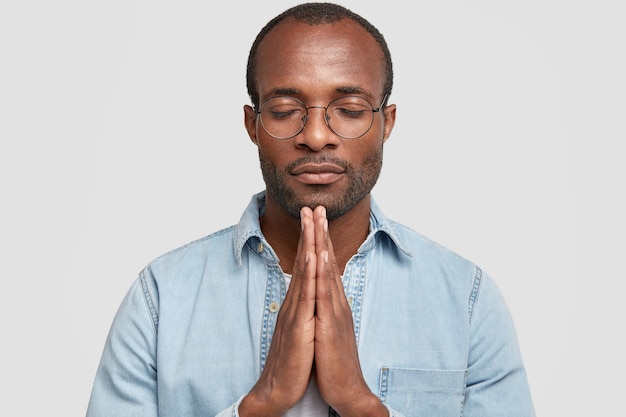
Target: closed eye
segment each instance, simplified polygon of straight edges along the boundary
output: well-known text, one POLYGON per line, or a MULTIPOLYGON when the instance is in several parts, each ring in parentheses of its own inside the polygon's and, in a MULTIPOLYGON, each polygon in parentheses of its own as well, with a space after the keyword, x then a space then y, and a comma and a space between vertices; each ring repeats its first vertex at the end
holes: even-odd
POLYGON ((372 111, 368 109, 366 110, 361 107, 354 108, 345 106, 343 107, 337 107, 332 110, 332 114, 339 118, 350 119, 357 119, 362 118, 366 116, 368 112, 372 111))
POLYGON ((297 118, 302 113, 302 109, 298 108, 292 108, 290 109, 280 109, 268 110, 267 112, 270 117, 274 119, 278 119, 297 118))

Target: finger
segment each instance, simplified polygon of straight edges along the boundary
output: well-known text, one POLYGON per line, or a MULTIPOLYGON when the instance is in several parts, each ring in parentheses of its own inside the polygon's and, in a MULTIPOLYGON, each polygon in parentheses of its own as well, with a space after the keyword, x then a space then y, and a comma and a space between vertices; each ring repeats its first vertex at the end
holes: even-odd
POLYGON ((313 213, 311 209, 305 206, 301 210, 301 232, 292 272, 292 280, 286 297, 298 308, 298 312, 302 312, 307 316, 312 318, 314 313, 315 304, 315 267, 316 263, 315 244, 313 217, 313 213))
POLYGON ((322 207, 317 207, 314 212, 315 230, 315 247, 317 258, 316 270, 317 276, 316 288, 317 294, 318 306, 322 315, 327 305, 330 309, 329 311, 334 310, 333 304, 341 300, 341 295, 343 292, 340 275, 337 265, 331 239, 328 228, 328 221, 326 217, 326 210, 322 207))
POLYGON ((324 256, 324 266, 328 266, 326 269, 327 274, 325 274, 328 278, 332 278, 331 283, 332 284, 341 286, 340 272, 337 264, 333 246, 329 231, 329 224, 326 215, 326 211, 324 207, 318 206, 314 212, 314 219, 316 228, 315 233, 316 244, 315 249, 318 256, 324 256))
POLYGON ((300 281, 299 284, 301 284, 301 280, 304 276, 306 271, 306 266, 311 255, 311 253, 315 253, 315 246, 313 220, 313 214, 311 209, 307 207, 302 207, 300 214, 301 231, 294 263, 294 267, 292 273, 292 284, 296 281, 300 281))
POLYGON ((306 262, 306 253, 315 251, 315 246, 313 224, 313 211, 308 207, 303 207, 300 211, 300 219, 301 231, 296 256, 295 263, 299 263, 302 267, 306 262))

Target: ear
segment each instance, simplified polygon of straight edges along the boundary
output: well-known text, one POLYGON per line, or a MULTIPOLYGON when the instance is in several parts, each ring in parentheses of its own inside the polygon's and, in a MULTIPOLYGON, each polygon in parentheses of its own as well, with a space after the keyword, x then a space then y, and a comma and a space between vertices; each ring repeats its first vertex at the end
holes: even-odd
POLYGON ((244 124, 249 136, 251 140, 254 144, 258 144, 257 135, 257 122, 256 124, 257 115, 252 107, 248 105, 244 105, 243 109, 244 111, 244 124))
POLYGON ((383 109, 384 119, 384 124, 383 141, 385 143, 390 136, 392 131, 395 124, 396 112, 396 104, 392 104, 387 106, 383 109))

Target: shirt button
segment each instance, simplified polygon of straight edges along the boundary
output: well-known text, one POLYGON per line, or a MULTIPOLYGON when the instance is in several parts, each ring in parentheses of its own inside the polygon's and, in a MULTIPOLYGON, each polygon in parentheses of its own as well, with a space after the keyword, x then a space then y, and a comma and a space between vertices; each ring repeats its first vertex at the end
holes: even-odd
POLYGON ((278 311, 280 308, 279 304, 276 302, 272 302, 271 304, 270 302, 269 308, 270 312, 274 313, 278 312, 278 311))
POLYGON ((264 248, 264 246, 262 242, 260 242, 257 247, 258 252, 261 253, 263 252, 264 248))

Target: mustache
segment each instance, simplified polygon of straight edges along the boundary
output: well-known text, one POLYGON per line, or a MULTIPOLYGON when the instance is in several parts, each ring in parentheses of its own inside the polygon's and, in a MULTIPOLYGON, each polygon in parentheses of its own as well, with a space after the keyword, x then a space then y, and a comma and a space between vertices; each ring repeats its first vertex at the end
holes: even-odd
POLYGON ((341 167, 345 170, 348 170, 350 166, 348 162, 342 159, 333 156, 327 155, 318 156, 312 155, 306 155, 295 160, 288 164, 285 168, 286 172, 291 172, 297 167, 303 164, 311 163, 315 164, 330 163, 337 165, 341 167))

